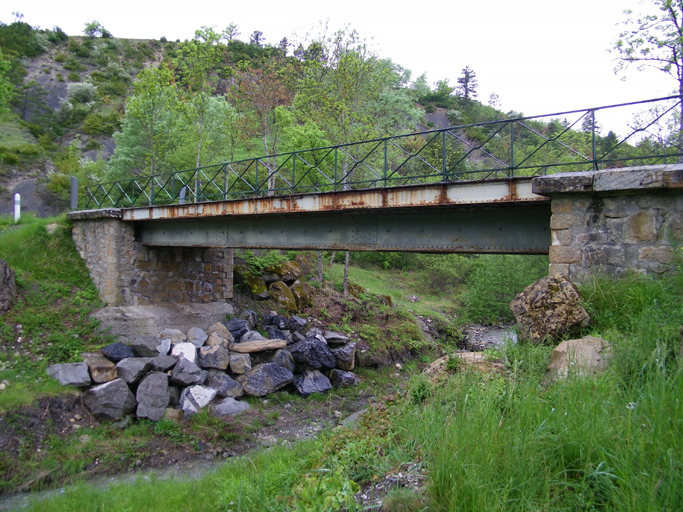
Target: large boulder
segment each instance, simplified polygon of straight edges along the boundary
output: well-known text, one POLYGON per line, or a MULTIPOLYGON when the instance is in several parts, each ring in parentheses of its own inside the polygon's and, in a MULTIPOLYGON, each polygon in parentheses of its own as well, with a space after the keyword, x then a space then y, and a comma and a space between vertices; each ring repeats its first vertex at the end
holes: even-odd
POLYGON ((291 383, 295 376, 288 370, 274 363, 269 363, 258 365, 248 373, 237 378, 242 385, 245 393, 251 396, 255 396, 260 397, 276 391, 291 383))
POLYGON ((104 347, 101 351, 104 356, 108 359, 114 363, 118 363, 120 361, 127 358, 135 357, 135 354, 133 350, 129 345, 119 342, 114 342, 104 347))
POLYGON ((159 337, 163 339, 170 339, 172 344, 182 343, 186 341, 186 335, 181 331, 177 329, 166 328, 159 331, 159 337))
POLYGON ((230 352, 230 369, 233 374, 244 374, 249 372, 252 368, 251 356, 247 353, 230 352))
POLYGON ((251 295, 253 299, 260 300, 268 298, 268 291, 265 282, 258 276, 253 275, 245 265, 234 265, 234 272, 236 281, 246 289, 251 295))
POLYGON ((167 374, 159 372, 153 372, 144 377, 137 388, 136 395, 137 404, 136 416, 139 418, 146 418, 153 421, 159 421, 163 416, 166 408, 169 402, 169 380, 167 374))
POLYGON ((151 369, 151 358, 143 357, 138 357, 134 358, 128 358, 120 361, 116 364, 118 376, 121 378, 128 384, 134 384, 140 381, 144 375, 146 375, 151 369))
POLYGON ((359 385, 360 379, 355 373, 338 369, 331 369, 329 376, 331 384, 336 388, 349 387, 359 385))
POLYGON ((233 397, 227 397, 213 407, 213 414, 220 416, 235 416, 251 409, 251 405, 247 402, 235 400, 233 397))
POLYGON ((17 295, 17 292, 15 278, 15 273, 4 260, 0 260, 0 312, 9 311, 17 295))
POLYGON ((293 372, 295 371, 295 363, 288 349, 280 349, 278 350, 255 353, 252 358, 256 364, 275 363, 293 372))
POLYGON ((243 319, 236 318, 227 321, 223 324, 228 330, 233 337, 235 342, 240 342, 243 335, 249 331, 250 329, 248 321, 243 319))
POLYGON ((197 349, 195 345, 187 342, 185 342, 174 345, 171 350, 171 355, 179 359, 184 359, 192 363, 196 363, 197 357, 197 349))
POLYGON ((557 340, 567 333, 573 332, 588 326, 590 322, 590 317, 582 305, 577 287, 565 276, 557 275, 545 277, 529 286, 511 301, 510 307, 518 323, 520 339, 535 343, 540 343, 546 340, 557 340))
POLYGON ((310 293, 308 287, 302 280, 297 280, 289 286, 289 288, 295 300, 298 310, 302 310, 308 306, 310 302, 310 293))
POLYGON ((318 370, 308 370, 294 378, 293 384, 298 393, 305 398, 311 394, 318 393, 322 394, 333 388, 329 379, 318 370))
POLYGON ((598 337, 586 336, 579 339, 565 340, 556 347, 552 353, 546 371, 545 378, 548 382, 569 377, 567 376, 588 377, 593 376, 607 369, 610 355, 610 342, 598 337))
POLYGON ((265 269, 265 273, 275 274, 279 276, 281 280, 287 283, 290 283, 295 281, 303 276, 303 272, 299 264, 294 261, 285 261, 277 264, 271 265, 265 269))
POLYGON ((199 350, 199 365, 203 368, 209 368, 213 369, 226 370, 230 364, 230 353, 228 349, 220 346, 202 346, 199 350))
POLYGON ((189 386, 202 383, 206 376, 206 374, 195 364, 182 357, 173 368, 170 375, 171 381, 172 383, 182 387, 189 386))
POLYGON ((88 369, 88 365, 83 362, 78 363, 65 363, 53 365, 47 368, 47 374, 60 382, 60 384, 76 387, 88 387, 91 383, 91 378, 88 369))
POLYGON ((208 338, 208 334, 202 329, 198 327, 191 327, 187 333, 187 342, 193 344, 197 348, 203 347, 208 338))
POLYGON ((209 336, 204 346, 207 347, 216 346, 220 346, 224 348, 228 348, 230 344, 234 342, 232 335, 226 330, 229 338, 218 332, 212 332, 209 336))
POLYGON ((293 312, 297 311, 297 303, 292 292, 286 284, 282 281, 277 281, 270 284, 268 290, 269 297, 277 304, 278 308, 293 312))
POLYGON ((135 397, 127 385, 122 379, 119 378, 112 381, 95 386, 86 391, 83 396, 83 403, 97 420, 104 421, 114 421, 120 419, 129 414, 135 409, 136 403, 135 397))
POLYGON ((155 357, 159 355, 166 355, 170 347, 170 339, 166 338, 164 342, 158 338, 148 335, 136 335, 130 345, 130 346, 134 353, 138 357, 155 357))
POLYGON ((179 405, 183 411, 185 417, 189 417, 195 414, 208 405, 216 395, 216 390, 211 388, 199 385, 195 385, 184 389, 181 393, 179 401, 179 405))
POLYGON ((331 351, 337 360, 337 368, 348 371, 353 370, 355 365, 356 343, 354 342, 349 342, 344 345, 331 349, 331 351))
POLYGON ((115 364, 101 354, 95 353, 84 353, 82 355, 84 362, 88 367, 92 381, 97 384, 108 382, 117 378, 117 370, 115 364))
POLYGON ((310 336, 299 342, 293 344, 288 348, 292 356, 297 365, 305 369, 330 369, 336 367, 337 360, 325 341, 315 336, 310 336))
POLYGON ((217 392, 217 396, 223 398, 227 397, 236 398, 243 396, 243 390, 242 385, 223 372, 216 370, 210 370, 204 386, 215 389, 217 392))

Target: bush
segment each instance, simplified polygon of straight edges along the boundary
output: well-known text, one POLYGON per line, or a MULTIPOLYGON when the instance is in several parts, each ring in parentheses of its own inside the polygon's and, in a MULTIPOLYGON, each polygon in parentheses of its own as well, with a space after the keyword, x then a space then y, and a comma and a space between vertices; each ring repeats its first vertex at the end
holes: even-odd
POLYGON ((97 91, 97 87, 89 83, 83 82, 68 84, 67 91, 67 100, 72 103, 77 103, 84 104, 92 101, 97 91))
POLYGON ((80 77, 78 73, 74 72, 71 72, 67 75, 67 79, 73 82, 80 82, 80 77))

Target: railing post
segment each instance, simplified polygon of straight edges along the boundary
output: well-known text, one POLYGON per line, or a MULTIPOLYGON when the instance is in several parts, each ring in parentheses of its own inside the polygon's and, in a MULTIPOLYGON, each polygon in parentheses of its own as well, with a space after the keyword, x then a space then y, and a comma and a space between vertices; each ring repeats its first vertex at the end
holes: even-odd
POLYGON ((337 190, 338 170, 338 147, 335 147, 334 169, 334 188, 335 192, 337 190))
POLYGON ((595 112, 595 110, 591 110, 590 113, 591 117, 592 147, 592 151, 593 169, 598 170, 597 154, 596 135, 595 112))
POLYGON ((509 171, 510 173, 510 177, 514 176, 515 157, 514 136, 514 121, 510 123, 510 167, 509 171))
POLYGON ((195 186, 194 203, 199 202, 200 183, 199 174, 198 170, 196 171, 195 182, 195 186))
POLYGON ((227 200, 228 181, 227 172, 227 165, 223 164, 223 176, 224 180, 223 195, 223 200, 227 200))
POLYGON ((446 170, 447 161, 446 148, 446 131, 444 130, 441 132, 442 134, 442 181, 447 181, 446 170))
POLYGON ((154 182, 153 177, 150 177, 150 188, 149 205, 150 207, 153 206, 154 190, 154 182))
POLYGON ((293 162, 292 167, 292 181, 290 193, 294 193, 296 185, 296 158, 297 154, 293 152, 292 157, 293 162))
POLYGON ((384 170, 383 168, 384 187, 387 187, 387 168, 388 164, 387 159, 387 139, 384 139, 384 170))
POLYGON ((76 210, 78 207, 78 179, 72 176, 71 175, 70 180, 71 189, 70 187, 70 206, 71 210, 76 210))

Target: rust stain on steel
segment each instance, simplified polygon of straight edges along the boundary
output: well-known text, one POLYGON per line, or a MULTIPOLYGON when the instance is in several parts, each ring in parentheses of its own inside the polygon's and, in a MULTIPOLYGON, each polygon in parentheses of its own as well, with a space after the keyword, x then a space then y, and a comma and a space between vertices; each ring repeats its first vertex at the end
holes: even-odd
POLYGON ((506 179, 504 180, 488 180, 477 183, 470 182, 466 184, 446 183, 436 183, 427 185, 395 187, 384 189, 373 189, 338 191, 327 193, 302 194, 287 196, 267 196, 257 198, 177 205, 124 209, 123 220, 153 220, 240 215, 249 215, 316 212, 348 210, 443 206, 460 206, 524 201, 525 202, 548 201, 545 197, 524 193, 523 197, 519 196, 518 179, 506 179))

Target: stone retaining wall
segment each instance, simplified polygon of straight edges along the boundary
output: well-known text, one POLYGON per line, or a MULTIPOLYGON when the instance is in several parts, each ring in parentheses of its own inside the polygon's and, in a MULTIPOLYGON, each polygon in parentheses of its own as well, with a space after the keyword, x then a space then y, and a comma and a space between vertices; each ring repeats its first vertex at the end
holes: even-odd
POLYGON ((576 281, 585 280, 588 276, 600 273, 616 276, 632 271, 653 274, 664 274, 678 270, 672 265, 674 254, 673 244, 679 244, 683 238, 683 165, 669 165, 609 170, 550 176, 534 179, 534 192, 552 197, 550 264, 549 273, 565 275, 576 281))
POLYGON ((73 237, 77 250, 84 260, 92 278, 99 291, 101 299, 111 305, 142 305, 166 303, 199 303, 220 302, 232 298, 233 250, 226 248, 212 248, 148 247, 140 245, 135 239, 134 224, 119 221, 119 210, 105 210, 89 216, 84 212, 78 212, 80 218, 74 220, 73 237))

